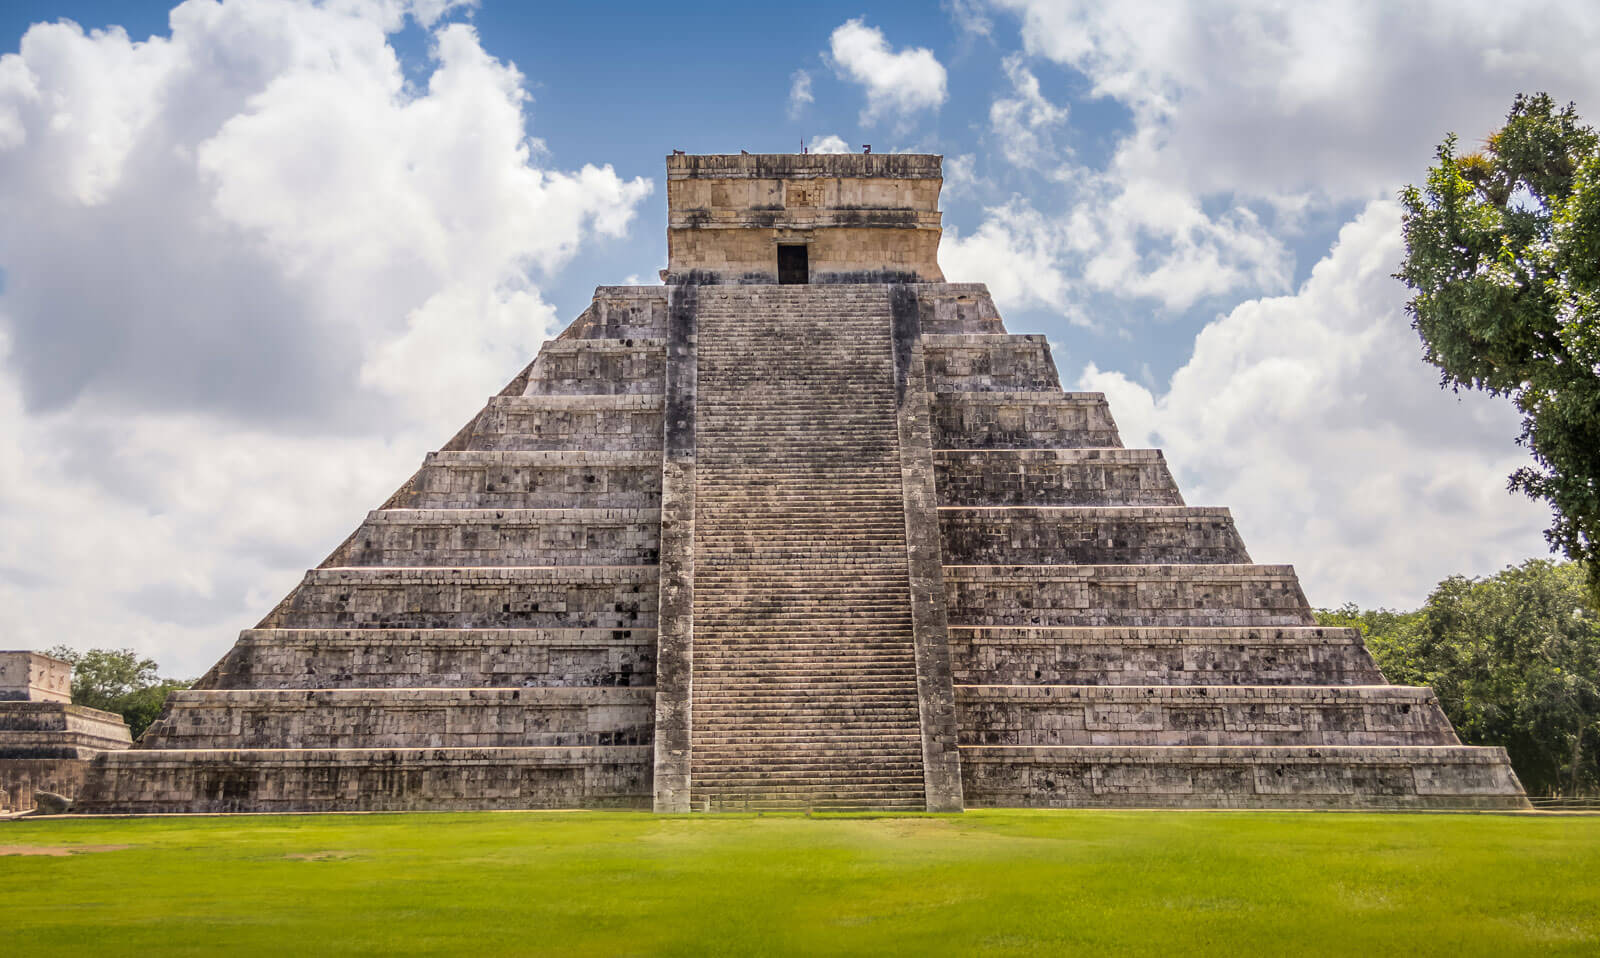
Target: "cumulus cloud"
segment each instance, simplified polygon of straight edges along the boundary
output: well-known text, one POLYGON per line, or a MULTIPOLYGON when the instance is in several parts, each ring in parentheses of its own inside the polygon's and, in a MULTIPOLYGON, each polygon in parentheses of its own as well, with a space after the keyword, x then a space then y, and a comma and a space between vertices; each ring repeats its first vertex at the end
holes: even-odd
POLYGON ((1442 392, 1429 368, 1418 361, 1416 340, 1402 311, 1405 290, 1389 276, 1402 254, 1397 203, 1378 199, 1342 230, 1334 247, 1293 295, 1247 300, 1203 329, 1190 359, 1159 394, 1118 373, 1087 367, 1076 385, 1106 392, 1128 446, 1163 446, 1191 505, 1231 505, 1255 561, 1296 563, 1312 604, 1414 605, 1442 577, 1456 573, 1483 574, 1546 549, 1539 531, 1549 518, 1543 507, 1505 491, 1506 476, 1525 458, 1513 445, 1518 417, 1504 400, 1442 392))
POLYGON ((1041 171, 1051 175, 1066 175, 1060 168, 1062 153, 1053 140, 1053 131, 1067 123, 1068 107, 1055 105, 1042 95, 1037 77, 1026 67, 1022 56, 1012 55, 1004 58, 1003 67, 1013 86, 1014 96, 997 98, 990 107, 990 122, 1000 150, 1007 160, 1017 166, 1041 171))
POLYGON ((1264 196, 1309 193, 1366 200, 1414 176, 1444 131, 1454 129, 1470 140, 1492 131, 1517 90, 1547 89, 1562 99, 1600 103, 1600 65, 1589 53, 1600 33, 1600 7, 1554 0, 1512 5, 1484 0, 1437 0, 1401 5, 1365 0, 1336 4, 1283 4, 1265 0, 1224 0, 1179 4, 1148 0, 1105 5, 1081 0, 996 0, 1020 18, 1023 45, 1029 53, 1081 71, 1098 95, 1114 98, 1133 110, 1136 124, 1154 132, 1137 139, 1126 161, 1199 192, 1230 191, 1264 196), (1560 29, 1526 30, 1529 23, 1561 24, 1560 29))
POLYGON ((918 111, 938 108, 947 99, 947 76, 945 68, 927 48, 908 48, 893 52, 880 30, 866 25, 860 18, 847 21, 834 30, 830 39, 831 59, 840 76, 863 87, 868 101, 859 118, 864 126, 887 117, 902 119, 918 111))
POLYGON ((965 35, 971 37, 987 37, 991 35, 993 24, 987 13, 982 0, 943 0, 941 5, 957 28, 965 35))
POLYGON ((796 118, 802 113, 805 107, 813 103, 815 98, 812 89, 812 77, 808 71, 801 69, 794 72, 791 77, 791 84, 788 102, 788 111, 791 119, 796 118))
POLYGON ((829 134, 814 137, 809 141, 808 148, 809 152, 821 154, 839 154, 852 152, 849 144, 838 135, 829 134))
POLYGON ((1600 35, 1600 7, 1547 1, 1534 10, 1477 0, 1399 6, 1366 0, 1330 6, 1227 0, 1176 5, 1152 0, 1107 4, 1075 0, 995 0, 994 6, 1016 14, 1026 59, 1006 60, 1010 91, 994 98, 990 120, 999 148, 1014 164, 1039 170, 1061 186, 1040 201, 1074 223, 1052 258, 1070 273, 1081 274, 1085 293, 1154 300, 1168 312, 1183 311, 1210 297, 1287 292, 1294 265, 1285 245, 1309 214, 1392 195, 1402 183, 1419 175, 1442 133, 1454 129, 1470 140, 1494 129, 1517 90, 1549 89, 1561 97, 1600 104, 1600 63, 1587 53, 1600 35), (1093 93, 1128 110, 1128 122, 1104 165, 1047 165, 1048 101, 1039 106, 1032 64, 1047 62, 1087 77, 1093 93), (1561 22, 1561 30, 1525 30, 1520 23, 1561 22))
POLYGON ((537 283, 596 237, 622 235, 651 185, 596 166, 562 170, 525 130, 527 95, 521 74, 485 52, 470 25, 448 21, 449 2, 219 4, 190 0, 171 11, 171 34, 135 43, 120 29, 86 32, 71 22, 34 25, 0 65, 0 429, 15 442, 0 482, 0 629, 22 646, 133 644, 177 669, 196 673, 316 560, 530 356, 557 321, 537 283), (390 38, 409 18, 428 32, 430 70, 419 84, 408 83, 390 38))

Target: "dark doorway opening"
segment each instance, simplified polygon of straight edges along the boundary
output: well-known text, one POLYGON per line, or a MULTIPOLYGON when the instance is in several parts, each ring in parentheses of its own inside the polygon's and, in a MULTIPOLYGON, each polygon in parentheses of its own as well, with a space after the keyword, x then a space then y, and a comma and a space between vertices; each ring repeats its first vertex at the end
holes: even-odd
POLYGON ((806 284, 809 280, 808 254, 806 245, 777 245, 778 265, 778 283, 783 284, 806 284))

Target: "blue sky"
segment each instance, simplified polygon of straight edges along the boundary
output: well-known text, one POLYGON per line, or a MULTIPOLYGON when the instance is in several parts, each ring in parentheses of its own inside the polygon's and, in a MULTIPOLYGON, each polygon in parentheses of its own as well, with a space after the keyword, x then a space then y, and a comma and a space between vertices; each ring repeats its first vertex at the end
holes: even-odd
POLYGON ((1012 331, 1049 334, 1066 387, 1106 390, 1128 445, 1162 445, 1194 505, 1231 505, 1256 560, 1295 562, 1314 602, 1414 606, 1444 574, 1482 574, 1542 551, 1543 510, 1504 493, 1505 475, 1522 462, 1513 414, 1490 398, 1439 393, 1403 314, 1395 191, 1423 174, 1435 143, 1450 129, 1470 141, 1492 131, 1517 91, 1541 89, 1600 113, 1600 16, 1589 3, 1268 4, 966 0, 915 4, 703 5, 267 0, 87 3, 12 0, 0 9, 0 420, 23 454, 0 468, 0 625, 16 644, 130 644, 197 671, 263 612, 588 300, 595 284, 651 282, 665 261, 663 157, 669 150, 791 152, 802 144, 946 155, 944 271, 951 280, 988 282, 1012 331), (1564 23, 1562 31, 1527 31, 1529 20, 1564 23))

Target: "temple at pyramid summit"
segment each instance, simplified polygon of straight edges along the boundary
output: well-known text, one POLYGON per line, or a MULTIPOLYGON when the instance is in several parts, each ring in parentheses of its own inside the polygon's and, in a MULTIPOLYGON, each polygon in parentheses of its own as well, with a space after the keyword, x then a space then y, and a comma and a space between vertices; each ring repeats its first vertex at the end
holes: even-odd
POLYGON ((945 282, 939 266, 941 157, 929 155, 675 155, 668 157, 669 259, 661 285, 599 287, 591 304, 224 656, 193 689, 178 693, 134 747, 95 756, 74 799, 80 812, 147 812, 624 807, 673 812, 785 809, 955 810, 990 806, 1516 808, 1527 804, 1503 749, 1462 746, 1430 689, 1388 685, 1353 630, 1317 627, 1291 566, 1253 563, 1225 507, 1186 505, 1159 450, 1124 448, 1103 394, 1063 391, 1044 336, 1008 333, 984 285, 945 282))

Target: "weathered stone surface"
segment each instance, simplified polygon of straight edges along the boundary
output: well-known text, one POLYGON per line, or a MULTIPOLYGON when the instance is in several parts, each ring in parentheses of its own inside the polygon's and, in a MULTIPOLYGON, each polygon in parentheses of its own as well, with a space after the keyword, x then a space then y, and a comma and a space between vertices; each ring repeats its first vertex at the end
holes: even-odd
POLYGON ((933 440, 937 449, 1114 448, 1122 446, 1102 393, 1064 393, 1057 391, 972 391, 932 393, 933 440))
POLYGON ((926 358, 925 385, 930 392, 976 391, 1012 392, 1026 390, 1053 390, 1059 388, 1059 379, 1047 338, 1041 335, 990 334, 927 335, 922 337, 926 358))
POLYGON ((419 688, 286 690, 192 690, 173 693, 161 718, 141 738, 141 748, 272 748, 283 742, 294 742, 298 748, 350 749, 354 748, 648 745, 652 736, 654 693, 653 689, 609 688, 532 688, 457 689, 419 688))
POLYGON ((652 451, 597 452, 593 451, 443 451, 429 454, 411 489, 403 491, 391 507, 428 509, 515 508, 628 508, 653 509, 659 506, 661 481, 660 453, 652 451))
POLYGON ((779 282, 775 247, 782 243, 807 247, 809 283, 881 281, 936 282, 943 279, 936 258, 941 223, 937 205, 941 176, 941 157, 915 154, 851 155, 746 154, 735 156, 672 155, 667 158, 669 283, 696 282, 773 284, 779 282))
POLYGON ((130 732, 120 715, 70 703, 72 667, 68 662, 28 651, 0 651, 0 753, 0 811, 27 811, 35 806, 37 795, 47 796, 40 809, 56 798, 67 804, 82 784, 88 760, 102 751, 126 749, 131 745, 130 732))
POLYGON ((551 340, 542 347, 525 391, 527 395, 591 394, 655 394, 661 392, 665 355, 662 339, 618 339, 551 340))
POLYGON ((1065 627, 965 626, 950 629, 954 678, 958 684, 1057 685, 1296 685, 1330 686, 1382 684, 1383 679, 1355 630, 1314 627, 1065 627))
POLYGON ((354 566, 449 566, 456 567, 525 565, 654 565, 658 559, 660 516, 658 509, 387 509, 372 512, 348 545, 330 560, 331 564, 354 566))
POLYGON ((650 687, 655 684, 656 634, 652 628, 362 629, 254 629, 244 631, 230 653, 195 687, 223 689, 407 688, 560 687, 609 686, 650 687))
POLYGON ((462 568, 322 568, 309 571, 300 587, 261 624, 265 628, 373 628, 396 629, 474 628, 616 628, 655 627, 657 569, 655 565, 462 568))
POLYGON ((1142 564, 1245 563, 1250 560, 1227 509, 1192 507, 1084 507, 1005 506, 999 507, 947 507, 939 511, 945 561, 953 565, 994 564, 1142 564))
POLYGON ((0 701, 70 702, 71 696, 72 665, 68 662, 31 651, 0 651, 0 701))
POLYGON ((935 468, 942 506, 1160 506, 1185 504, 1159 450, 1108 448, 1104 449, 1025 449, 935 450, 935 468))
POLYGON ((648 746, 454 749, 325 749, 137 750, 99 755, 74 810, 87 813, 461 810, 599 807, 648 808, 650 789, 648 746))
POLYGON ((71 809, 72 805, 71 799, 61 794, 49 791, 35 791, 33 799, 38 814, 52 815, 65 814, 71 809))
POLYGON ((1460 745, 1431 690, 1388 686, 1321 687, 1111 686, 1024 686, 980 685, 955 688, 962 719, 964 744, 1042 746, 1069 745, 1235 745, 1243 740, 1257 746, 1326 745, 1460 745))
POLYGON ((661 440, 661 393, 645 394, 587 395, 566 396, 534 395, 494 397, 476 423, 468 445, 468 449, 508 451, 555 450, 617 451, 659 449, 661 440))
POLYGON ((1000 746, 963 748, 963 771, 969 804, 985 806, 1043 807, 1368 808, 1519 808, 1527 805, 1503 749, 1452 746, 1414 747, 1105 747, 1083 746, 1039 747, 1000 746))
POLYGON ((952 625, 1044 626, 1290 626, 1315 624, 1291 566, 1241 564, 1195 565, 1157 564, 1153 565, 1023 566, 945 566, 945 578, 952 625))

